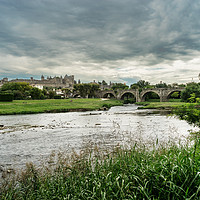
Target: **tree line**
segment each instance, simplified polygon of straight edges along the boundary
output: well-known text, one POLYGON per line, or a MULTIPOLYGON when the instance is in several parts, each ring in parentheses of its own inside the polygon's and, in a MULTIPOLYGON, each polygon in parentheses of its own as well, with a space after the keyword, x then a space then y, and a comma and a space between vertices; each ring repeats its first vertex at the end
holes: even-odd
POLYGON ((52 92, 54 97, 55 93, 54 91, 49 91, 49 92, 45 89, 42 90, 40 89, 29 85, 29 83, 23 82, 12 82, 8 83, 5 83, 0 89, 0 99, 1 101, 5 100, 9 101, 16 100, 35 99, 39 99, 52 98, 52 92))
MULTIPOLYGON (((24 99, 44 99, 61 98, 61 96, 56 94, 55 88, 49 87, 44 87, 42 90, 38 88, 32 86, 28 83, 22 82, 10 82, 4 84, 0 89, 0 100, 11 99, 17 100, 24 99)), ((115 91, 116 93, 120 90, 137 89, 140 91, 143 89, 154 88, 163 88, 182 87, 186 88, 180 93, 175 91, 172 95, 172 98, 181 98, 182 101, 194 103, 200 101, 200 83, 195 83, 193 82, 186 85, 182 84, 178 85, 178 84, 169 85, 165 83, 160 83, 152 85, 147 81, 143 80, 139 80, 138 82, 133 84, 129 86, 125 84, 121 83, 112 83, 111 87, 110 89, 115 91)), ((99 91, 101 85, 108 85, 104 80, 98 83, 83 83, 75 84, 73 90, 71 90, 68 88, 56 88, 61 89, 64 95, 64 98, 72 97, 74 93, 75 94, 79 94, 81 98, 91 98, 96 97, 95 93, 99 91)), ((148 98, 157 98, 156 94, 152 93, 148 98)))

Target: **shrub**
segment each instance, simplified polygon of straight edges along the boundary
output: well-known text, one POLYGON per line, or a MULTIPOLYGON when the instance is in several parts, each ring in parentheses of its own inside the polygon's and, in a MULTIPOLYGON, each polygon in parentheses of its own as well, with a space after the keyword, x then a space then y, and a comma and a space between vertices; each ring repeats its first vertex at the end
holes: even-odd
POLYGON ((30 91, 30 96, 31 94, 32 99, 41 99, 41 95, 43 95, 42 90, 38 89, 40 88, 33 87, 30 91))
POLYGON ((54 99, 61 99, 61 95, 56 95, 55 94, 54 99))
POLYGON ((190 102, 195 98, 199 98, 200 96, 200 83, 189 83, 185 89, 185 91, 184 89, 181 93, 181 97, 182 101, 189 102, 190 102))
POLYGON ((174 114, 179 117, 178 118, 182 120, 186 120, 189 124, 200 127, 200 112, 199 105, 196 105, 196 106, 192 104, 188 104, 190 105, 186 105, 180 106, 173 110, 173 114, 174 114))
POLYGON ((53 99, 56 94, 55 91, 51 90, 47 93, 49 93, 49 98, 52 99, 53 99))
POLYGON ((14 97, 14 94, 12 93, 7 93, 1 92, 0 95, 0 101, 13 101, 14 97))

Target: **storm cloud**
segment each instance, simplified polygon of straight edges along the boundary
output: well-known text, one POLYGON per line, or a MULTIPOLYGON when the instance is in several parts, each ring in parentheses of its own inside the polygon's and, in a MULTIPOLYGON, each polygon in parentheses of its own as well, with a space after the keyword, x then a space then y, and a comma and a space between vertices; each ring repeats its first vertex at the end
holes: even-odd
POLYGON ((161 80, 168 83, 178 82, 183 83, 191 81, 193 78, 197 81, 197 77, 200 72, 199 68, 200 62, 200 1, 180 0, 175 1, 171 0, 162 1, 158 0, 78 0, 37 0, 33 1, 21 0, 0 0, 0 70, 1 78, 6 77, 13 78, 17 77, 21 78, 30 76, 39 77, 41 74, 46 75, 57 75, 74 74, 76 79, 80 79, 85 82, 96 80, 102 80, 132 83, 138 80, 143 79, 155 84, 161 80))

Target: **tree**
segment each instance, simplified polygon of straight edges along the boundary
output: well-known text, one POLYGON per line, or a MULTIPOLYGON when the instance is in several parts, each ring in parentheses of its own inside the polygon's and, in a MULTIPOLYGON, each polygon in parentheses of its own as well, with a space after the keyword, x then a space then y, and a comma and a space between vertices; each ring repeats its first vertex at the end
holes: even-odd
POLYGON ((155 87, 158 88, 167 88, 168 87, 166 83, 158 83, 160 84, 156 84, 155 87))
POLYGON ((193 105, 195 104, 189 104, 181 106, 180 106, 173 110, 173 114, 177 115, 181 120, 186 120, 188 123, 193 125, 196 126, 200 127, 200 111, 198 107, 198 109, 193 105))
POLYGON ((95 84, 86 83, 84 84, 78 84, 74 85, 74 90, 78 92, 79 94, 80 92, 80 96, 84 98, 87 97, 93 97, 95 96, 95 92, 99 90, 99 85, 95 84))
POLYGON ((13 101, 14 97, 13 93, 5 92, 0 92, 0 101, 13 101))
POLYGON ((89 98, 95 97, 95 92, 99 90, 99 85, 94 84, 90 84, 90 88, 88 96, 91 97, 89 98))
POLYGON ((197 102, 196 101, 196 97, 195 93, 191 93, 193 94, 190 94, 190 98, 188 98, 188 102, 193 103, 197 102))
POLYGON ((33 100, 34 99, 41 99, 43 92, 42 94, 42 90, 38 89, 40 88, 33 87, 30 92, 30 94, 33 100))
POLYGON ((16 100, 29 98, 27 97, 30 95, 30 91, 33 87, 28 84, 30 83, 20 82, 8 82, 10 83, 6 83, 1 87, 1 91, 12 93, 13 93, 15 101, 16 100))
POLYGON ((130 88, 133 89, 138 89, 140 87, 135 83, 131 85, 130 88))
POLYGON ((102 82, 102 85, 108 85, 104 79, 102 82))
POLYGON ((124 90, 129 88, 130 87, 125 84, 121 83, 114 83, 111 88, 114 90, 115 90, 119 89, 124 90))
POLYGON ((89 88, 89 84, 78 84, 74 85, 74 90, 77 92, 79 92, 81 97, 85 98, 87 96, 89 88))
POLYGON ((18 90, 14 90, 12 91, 13 93, 15 101, 16 100, 25 99, 26 98, 24 93, 22 91, 18 90))
POLYGON ((11 91, 16 90, 18 90, 22 92, 29 90, 33 87, 28 84, 30 83, 20 82, 8 82, 10 83, 5 83, 1 88, 2 91, 13 90, 11 91))
POLYGON ((180 97, 180 92, 173 92, 170 97, 171 98, 175 99, 179 99, 180 97))
POLYGON ((135 84, 137 84, 139 88, 146 88, 151 85, 150 84, 150 83, 144 80, 140 80, 135 84))
POLYGON ((46 89, 42 88, 44 89, 42 91, 44 95, 48 95, 46 94, 48 93, 46 89))
POLYGON ((68 99, 72 91, 68 88, 62 88, 62 92, 64 92, 65 98, 67 97, 68 99))
POLYGON ((181 92, 181 97, 182 101, 189 102, 190 102, 191 94, 194 94, 195 98, 200 98, 200 83, 193 83, 195 82, 187 84, 186 88, 181 92))
POLYGON ((177 86, 182 87, 186 87, 186 85, 184 84, 180 84, 177 86))
POLYGON ((154 99, 160 99, 160 97, 158 96, 159 95, 154 92, 148 92, 146 95, 145 99, 146 101, 154 99))
POLYGON ((53 99, 56 94, 56 92, 52 90, 48 91, 48 92, 50 100, 51 99, 53 99))

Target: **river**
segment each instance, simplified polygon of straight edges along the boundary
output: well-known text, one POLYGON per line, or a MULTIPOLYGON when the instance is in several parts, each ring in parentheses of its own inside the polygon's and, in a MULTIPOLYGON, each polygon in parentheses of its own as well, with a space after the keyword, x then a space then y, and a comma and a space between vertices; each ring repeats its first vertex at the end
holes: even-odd
POLYGON ((29 115, 16 115, 0 116, 0 124, 4 126, 0 128, 0 169, 15 168, 22 168, 27 162, 31 162, 38 164, 52 153, 52 151, 56 151, 69 150, 73 148, 77 151, 89 144, 96 144, 108 148, 118 144, 130 146, 131 144, 140 143, 147 145, 158 144, 167 144, 170 142, 182 143, 186 141, 190 130, 195 130, 195 128, 189 125, 185 121, 181 121, 176 118, 167 116, 154 111, 155 110, 138 110, 136 105, 127 105, 114 107, 107 111, 78 112, 62 113, 35 114, 29 115))

